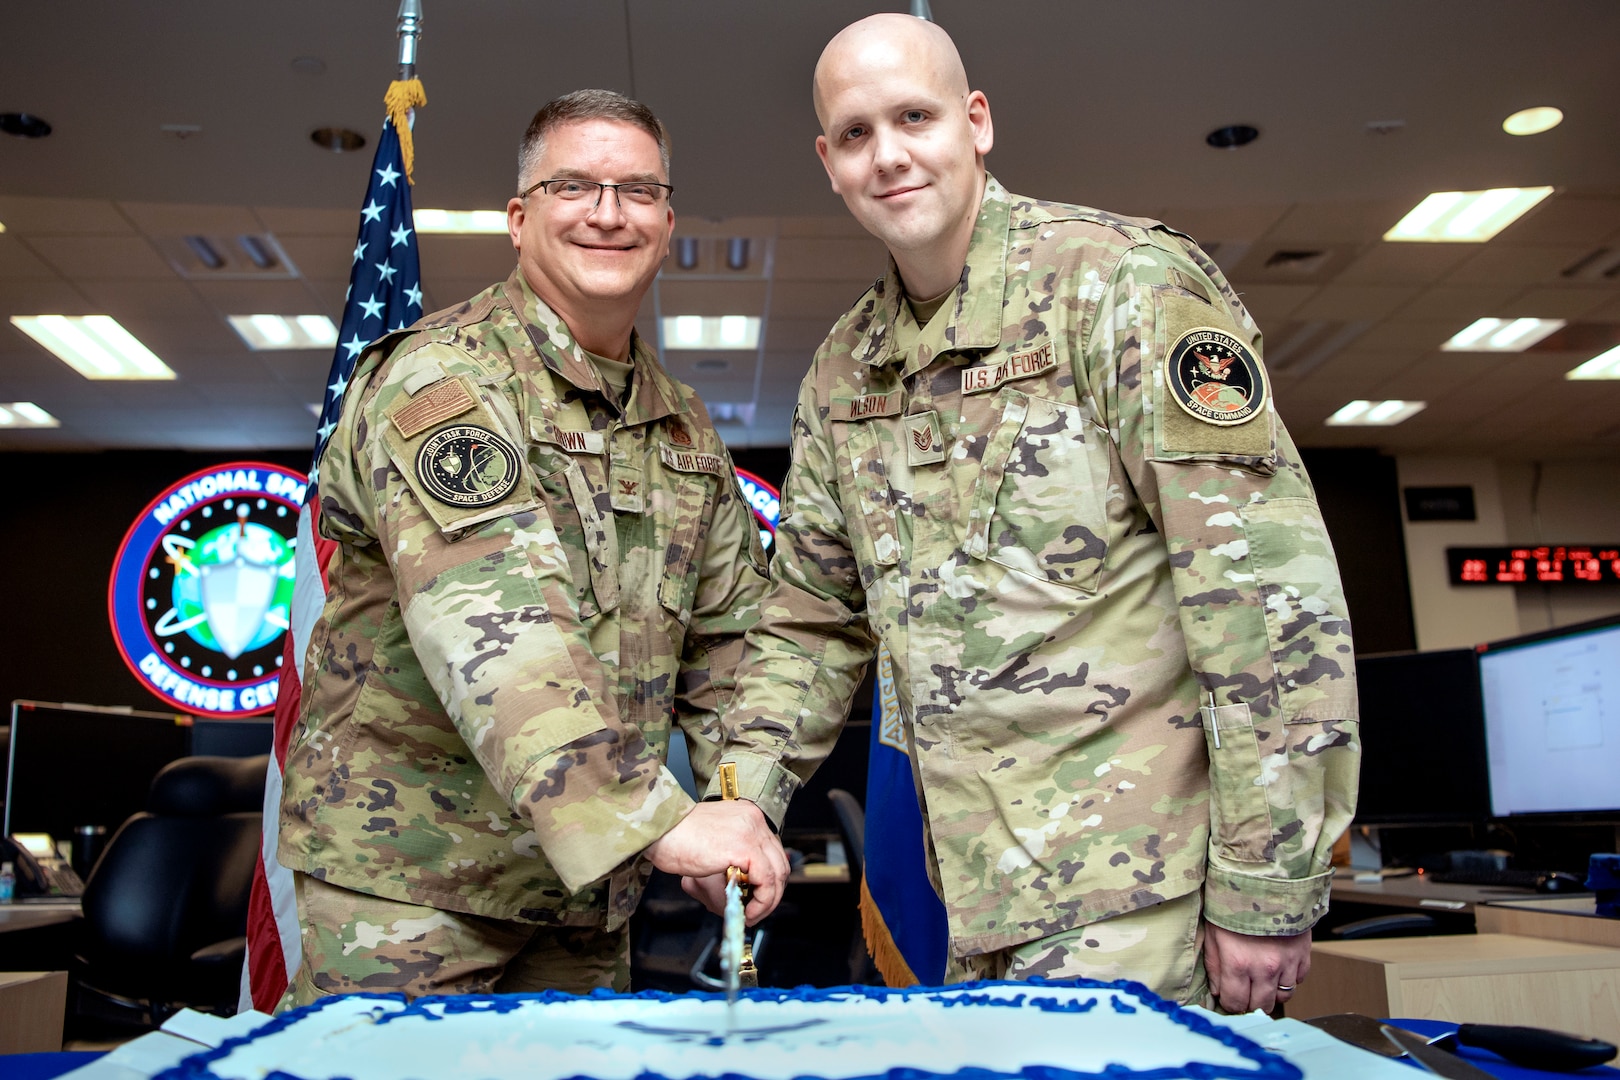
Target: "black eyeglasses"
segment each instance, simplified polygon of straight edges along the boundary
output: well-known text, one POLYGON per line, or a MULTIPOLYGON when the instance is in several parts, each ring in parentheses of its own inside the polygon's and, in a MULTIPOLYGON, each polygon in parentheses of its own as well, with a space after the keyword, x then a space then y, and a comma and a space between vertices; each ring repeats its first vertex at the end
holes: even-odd
POLYGON ((519 198, 524 198, 537 189, 564 202, 582 202, 589 199, 593 209, 599 206, 603 189, 613 189, 621 207, 627 202, 639 206, 655 206, 671 197, 674 189, 672 185, 641 181, 612 184, 576 179, 550 179, 537 182, 520 193, 519 198))

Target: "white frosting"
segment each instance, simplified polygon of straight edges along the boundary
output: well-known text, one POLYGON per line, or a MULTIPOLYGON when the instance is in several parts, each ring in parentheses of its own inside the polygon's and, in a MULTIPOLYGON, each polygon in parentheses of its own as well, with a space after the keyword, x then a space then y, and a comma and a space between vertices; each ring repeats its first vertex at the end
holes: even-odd
POLYGON ((901 992, 851 990, 776 1001, 768 990, 740 1000, 729 1017, 724 1000, 711 996, 489 997, 427 999, 412 1006, 396 998, 359 995, 331 999, 263 1028, 245 1043, 191 1060, 177 1074, 226 1080, 262 1080, 273 1071, 304 1080, 564 1080, 571 1077, 630 1080, 648 1073, 673 1080, 734 1075, 760 1080, 880 1076, 893 1068, 948 1075, 969 1068, 1003 1076, 1034 1066, 1093 1076, 1107 1068, 1183 1076, 1191 1064, 1200 1075, 1291 1080, 1301 1074, 1280 1058, 1232 1036, 1208 1022, 1112 985, 992 983, 940 990, 901 992))

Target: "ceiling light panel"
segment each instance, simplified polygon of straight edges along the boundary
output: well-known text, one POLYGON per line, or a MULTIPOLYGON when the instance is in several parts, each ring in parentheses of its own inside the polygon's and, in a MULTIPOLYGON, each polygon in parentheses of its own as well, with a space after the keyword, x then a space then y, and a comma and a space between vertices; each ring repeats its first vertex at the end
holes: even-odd
POLYGON ((1429 195, 1383 236, 1386 241, 1411 242, 1460 242, 1481 243, 1489 240, 1552 193, 1554 188, 1547 186, 1531 188, 1505 188, 1463 192, 1439 192, 1429 195))
POLYGON ((89 380, 173 380, 177 374, 109 315, 76 316, 39 315, 35 316, 12 316, 9 321, 89 380))
POLYGON ((663 347, 668 350, 750 350, 758 347, 761 324, 760 317, 737 315, 715 316, 679 315, 665 317, 661 320, 663 347))
POLYGON ((1342 407, 1326 420, 1327 426, 1393 426, 1403 422, 1426 408, 1426 402, 1418 401, 1392 400, 1373 401, 1367 400, 1355 400, 1342 407))
POLYGON ((1567 372, 1565 378, 1569 380, 1620 380, 1620 346, 1616 346, 1567 372))
POLYGON ((1480 318, 1440 346, 1443 352, 1522 352, 1564 327, 1567 320, 1524 318, 1480 318))
POLYGON ((424 235, 431 234, 463 235, 478 234, 508 234, 506 211, 491 210, 454 211, 439 209, 419 209, 414 212, 414 222, 417 232, 424 235))
POLYGON ((332 349, 336 346, 339 331, 329 318, 323 315, 302 315, 288 316, 269 314, 249 315, 229 315, 227 320, 249 348, 255 351, 282 350, 332 349))
POLYGON ((25 428, 60 428, 60 421, 48 412, 32 402, 8 402, 0 404, 0 429, 11 430, 25 428))

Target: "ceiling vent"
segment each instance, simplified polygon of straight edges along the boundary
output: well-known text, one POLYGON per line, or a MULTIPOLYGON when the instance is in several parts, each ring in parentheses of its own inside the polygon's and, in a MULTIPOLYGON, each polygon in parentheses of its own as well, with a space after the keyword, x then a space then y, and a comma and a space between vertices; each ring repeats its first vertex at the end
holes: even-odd
POLYGON ((1243 253, 1240 259, 1229 256, 1226 260, 1230 277, 1244 282, 1298 283, 1325 283, 1350 262, 1356 251, 1356 246, 1348 244, 1290 244, 1273 242, 1256 246, 1243 253))
POLYGON ((1301 377, 1322 365, 1369 329, 1372 323, 1365 321, 1339 322, 1322 320, 1287 323, 1275 333, 1268 333, 1264 359, 1271 372, 1301 377))
POLYGON ((271 234, 224 235, 199 233, 154 237, 152 241, 177 273, 190 280, 282 280, 298 278, 298 272, 271 234))
POLYGON ((1294 249, 1278 249, 1268 256, 1263 265, 1266 270, 1303 278, 1313 277, 1322 270, 1331 258, 1331 252, 1324 250, 1294 249))
POLYGON ((1562 277, 1569 280, 1592 281, 1614 280, 1620 277, 1620 248, 1599 247, 1567 266, 1561 273, 1562 277))

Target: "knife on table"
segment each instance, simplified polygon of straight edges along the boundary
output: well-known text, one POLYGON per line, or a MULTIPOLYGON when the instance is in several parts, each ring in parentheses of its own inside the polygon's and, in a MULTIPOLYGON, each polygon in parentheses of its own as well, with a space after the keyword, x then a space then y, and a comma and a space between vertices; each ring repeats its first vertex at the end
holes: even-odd
POLYGON ((1425 1069, 1448 1080, 1493 1080, 1490 1073, 1451 1053, 1432 1046, 1422 1036, 1385 1024, 1381 1029, 1386 1038, 1425 1069))
MULTIPOLYGON (((1600 1040, 1582 1038, 1542 1028, 1483 1024, 1461 1024, 1456 1031, 1424 1042, 1440 1049, 1455 1052, 1459 1044, 1489 1050, 1518 1065, 1552 1071, 1572 1071, 1603 1063, 1616 1055, 1616 1047, 1600 1040)), ((1380 1021, 1360 1014, 1344 1013, 1311 1018, 1303 1021, 1340 1039, 1387 1056, 1402 1056, 1403 1052, 1384 1037, 1380 1021)))
MULTIPOLYGON (((758 976, 746 932, 745 907, 749 893, 746 872, 735 866, 727 869, 720 962, 725 981, 728 1005, 734 1005, 742 988, 758 988, 758 976)), ((735 763, 723 763, 718 768, 722 800, 734 800, 738 798, 735 763)))

